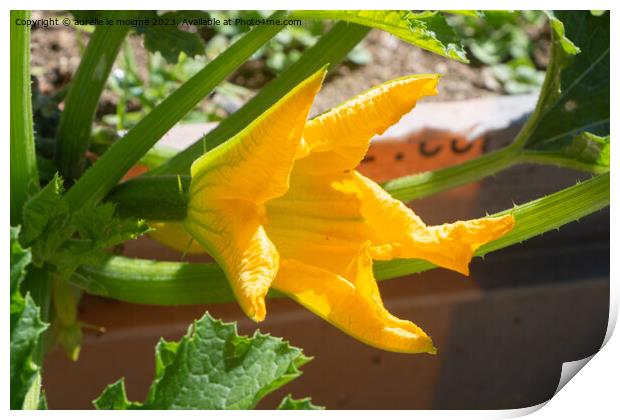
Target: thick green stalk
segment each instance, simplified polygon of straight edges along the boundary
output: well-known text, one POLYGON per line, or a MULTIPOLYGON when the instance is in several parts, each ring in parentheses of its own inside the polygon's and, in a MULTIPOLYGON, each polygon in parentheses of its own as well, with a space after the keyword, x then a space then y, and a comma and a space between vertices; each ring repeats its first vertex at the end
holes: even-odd
MULTIPOLYGON (((265 43, 281 30, 282 26, 257 26, 206 66, 154 109, 120 140, 113 145, 76 183, 64 196, 72 212, 89 203, 95 203, 101 200, 133 165, 175 124, 180 120, 200 101, 265 43)), ((270 16, 274 20, 286 18, 287 12, 279 11, 270 16)))
POLYGON ((10 13, 10 169, 10 217, 11 225, 15 226, 21 224, 22 214, 22 208, 28 197, 28 191, 39 186, 34 140, 31 98, 30 63, 30 27, 17 24, 30 18, 30 12, 13 10, 10 13))
MULTIPOLYGON (((82 266, 71 280, 77 286, 92 294, 111 297, 120 300, 137 303, 166 305, 212 303, 233 301, 234 297, 223 272, 216 264, 200 264, 165 262, 111 256, 105 263, 97 266, 82 266)), ((516 219, 515 227, 511 232, 499 239, 483 246, 475 254, 479 256, 515 244, 557 228, 608 206, 610 199, 610 174, 606 173, 558 192, 524 204, 497 214, 511 213, 516 219)), ((425 261, 411 259, 377 262, 374 267, 375 275, 378 280, 384 280, 420 272, 436 267, 432 264, 425 261)), ((275 292, 269 296, 279 296, 275 292)))
POLYGON ((312 47, 304 52, 300 59, 279 75, 279 77, 268 84, 254 97, 235 113, 222 122, 213 130, 182 152, 171 159, 164 165, 149 172, 150 175, 171 174, 189 174, 189 170, 193 161, 203 154, 205 148, 210 150, 232 137, 254 120, 303 80, 327 64, 333 66, 343 60, 351 49, 361 41, 368 32, 369 28, 354 24, 339 22, 312 47))
POLYGON ((500 150, 489 153, 461 164, 433 171, 424 172, 388 181, 381 186, 396 199, 406 202, 432 195, 439 192, 477 181, 507 168, 519 162, 520 150, 511 145, 500 150))
MULTIPOLYGON (((43 322, 50 323, 52 317, 51 292, 52 281, 50 273, 51 269, 49 266, 39 267, 29 265, 27 275, 23 285, 23 290, 28 291, 33 299, 40 309, 40 317, 43 322)), ((51 332, 49 328, 41 336, 34 355, 35 362, 42 367, 46 352, 49 348, 49 340, 51 332)))
MULTIPOLYGON (((65 180, 71 182, 79 177, 82 173, 85 161, 85 153, 88 149, 92 125, 99 100, 117 55, 130 27, 122 25, 98 25, 92 35, 71 84, 64 104, 64 108, 57 132, 55 158, 59 169, 65 180)), ((129 11, 108 11, 105 16, 115 19, 128 16, 129 11)))

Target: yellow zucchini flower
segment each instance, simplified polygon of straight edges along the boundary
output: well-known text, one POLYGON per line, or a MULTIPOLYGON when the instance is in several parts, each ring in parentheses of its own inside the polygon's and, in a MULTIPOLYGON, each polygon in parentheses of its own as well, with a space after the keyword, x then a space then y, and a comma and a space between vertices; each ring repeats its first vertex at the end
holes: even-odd
MULTIPOLYGON (((262 321, 266 316, 265 297, 270 287, 279 290, 340 329, 363 342, 388 351, 412 353, 436 351, 430 337, 412 322, 396 318, 385 309, 372 270, 373 261, 400 258, 420 258, 467 275, 473 252, 480 246, 501 236, 513 228, 513 216, 480 219, 428 227, 404 204, 394 199, 378 185, 354 170, 367 151, 371 137, 382 133, 413 108, 420 97, 436 94, 438 75, 414 75, 384 83, 309 121, 307 116, 326 72, 319 71, 307 79, 229 141, 206 153, 192 164, 188 211, 183 226, 195 241, 215 258, 224 271, 243 311, 253 320, 262 321)), ((186 246, 186 238, 176 237, 177 249, 186 246)), ((174 236, 164 227, 158 238, 174 236)))

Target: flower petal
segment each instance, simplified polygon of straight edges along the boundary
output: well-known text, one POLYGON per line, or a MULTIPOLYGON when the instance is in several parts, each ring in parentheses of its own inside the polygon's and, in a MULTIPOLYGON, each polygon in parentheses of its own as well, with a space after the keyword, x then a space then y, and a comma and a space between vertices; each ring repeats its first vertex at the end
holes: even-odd
POLYGON ((188 210, 188 216, 184 223, 185 227, 195 240, 200 243, 224 270, 241 307, 250 318, 258 322, 264 320, 266 314, 265 297, 278 270, 279 262, 279 254, 268 237, 262 224, 263 214, 262 206, 243 200, 222 200, 204 207, 194 203, 188 210))
POLYGON ((288 188, 288 179, 301 138, 308 113, 325 75, 325 70, 320 70, 301 83, 253 122, 231 139, 205 154, 194 162, 191 169, 192 179, 190 191, 191 196, 207 191, 211 199, 244 199, 259 203, 284 194, 288 188))
POLYGON ((190 254, 200 254, 206 252, 202 246, 192 238, 192 236, 188 233, 180 222, 168 222, 149 221, 148 224, 153 230, 149 232, 149 235, 158 242, 175 250, 190 254))
POLYGON ((297 155, 299 167, 310 173, 340 172, 353 169, 360 163, 367 151, 371 138, 377 134, 381 134, 388 128, 399 121, 401 117, 415 107, 417 100, 424 96, 437 94, 438 75, 412 75, 381 84, 345 102, 332 110, 313 119, 307 123, 303 134, 304 140, 297 155))
POLYGON ((350 185, 351 173, 346 174, 310 175, 298 172, 295 168, 290 178, 290 188, 285 195, 266 203, 267 233, 276 246, 282 259, 293 259, 312 265, 318 265, 319 260, 322 268, 349 279, 352 267, 351 263, 357 259, 360 245, 368 240, 371 231, 362 217, 360 197, 357 191, 347 189, 347 180, 350 185))
POLYGON ((305 80, 237 135, 195 161, 191 168, 192 178, 190 187, 188 211, 184 226, 197 241, 214 257, 224 270, 240 305, 247 315, 256 321, 264 320, 266 312, 264 298, 278 270, 280 256, 264 230, 264 202, 284 194, 288 188, 288 180, 310 107, 325 75, 323 68, 305 80))
POLYGON ((294 260, 282 260, 280 270, 273 284, 274 288, 288 295, 308 309, 353 337, 369 345, 388 351, 408 353, 436 352, 431 339, 424 331, 411 322, 399 319, 392 315, 384 308, 372 270, 372 261, 368 253, 368 244, 364 244, 357 259, 358 269, 353 282, 326 270, 294 260))
POLYGON ((427 227, 418 216, 401 202, 393 198, 377 184, 356 172, 356 182, 362 194, 362 213, 374 231, 373 245, 370 250, 373 259, 384 260, 399 258, 421 258, 443 267, 468 275, 469 271, 468 265, 475 251, 482 245, 503 236, 515 226, 512 214, 494 218, 485 218, 427 227))

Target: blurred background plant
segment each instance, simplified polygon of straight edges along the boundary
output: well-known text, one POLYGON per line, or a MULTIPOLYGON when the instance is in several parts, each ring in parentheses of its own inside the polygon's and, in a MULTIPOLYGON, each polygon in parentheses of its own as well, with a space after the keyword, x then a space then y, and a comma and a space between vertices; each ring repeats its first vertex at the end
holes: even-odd
MULTIPOLYGON (((161 32, 154 33, 154 28, 138 28, 125 39, 98 106, 89 151, 99 156, 116 140, 135 125, 156 106, 217 56, 250 30, 250 26, 234 25, 181 25, 169 42, 161 42, 161 32)), ((464 98, 451 96, 456 92, 469 98, 489 94, 515 94, 535 92, 540 88, 548 61, 549 33, 545 15, 540 11, 488 11, 478 14, 446 14, 446 19, 466 47, 471 62, 469 66, 422 50, 406 49, 412 56, 393 63, 396 73, 439 72, 460 83, 454 88, 444 79, 443 100, 464 98)), ((266 84, 291 65, 333 25, 333 21, 304 19, 301 26, 289 26, 255 52, 253 56, 183 118, 182 122, 219 122, 235 112, 266 84)), ((67 31, 57 33, 58 44, 49 42, 50 32, 40 39, 34 31, 34 43, 46 40, 39 50, 48 60, 33 64, 33 104, 39 168, 43 179, 50 179, 56 169, 53 163, 53 145, 60 113, 71 76, 88 42, 95 26, 77 25, 73 27, 74 35, 67 31), (73 49, 67 46, 69 39, 75 39, 73 49)), ((389 57, 400 52, 393 46, 404 41, 376 30, 349 52, 341 64, 332 71, 331 81, 343 76, 354 85, 365 79, 374 84, 401 74, 385 74, 385 49, 390 50, 389 57)), ((242 20, 259 19, 269 16, 267 11, 209 11, 186 14, 182 17, 242 20)), ((156 165, 173 155, 173 151, 158 147, 141 161, 149 166, 149 158, 156 165)), ((348 97, 351 86, 337 85, 333 90, 348 97)), ((86 12, 73 12, 77 18, 90 18, 86 12)))
MULTIPOLYGON (((218 25, 202 27, 196 32, 205 43, 205 53, 191 57, 181 51, 176 63, 169 62, 159 52, 147 53, 145 58, 139 51, 139 36, 128 37, 119 56, 118 64, 108 81, 107 88, 118 98, 115 112, 102 115, 101 120, 105 125, 121 130, 130 129, 159 103, 252 28, 246 25, 218 25), (137 55, 144 59, 145 64, 141 70, 137 55)), ((289 26, 286 31, 279 32, 275 37, 256 52, 233 76, 230 80, 217 87, 209 100, 199 105, 184 118, 183 122, 202 122, 221 121, 241 107, 253 94, 255 90, 260 88, 282 71, 298 60, 304 50, 314 45, 318 38, 328 30, 331 23, 313 20, 303 22, 303 26, 289 26)), ((265 11, 211 11, 209 17, 223 21, 227 19, 242 19, 246 20, 266 18, 270 13, 265 11)), ((353 49, 347 56, 345 65, 360 66, 370 63, 373 59, 370 53, 362 44, 353 49)))
POLYGON ((516 94, 534 92, 540 88, 544 79, 544 70, 547 65, 549 44, 548 39, 549 35, 544 12, 540 11, 484 11, 484 18, 461 15, 452 15, 447 18, 468 50, 472 64, 486 67, 485 71, 490 71, 493 77, 501 86, 504 92, 508 94, 516 94))

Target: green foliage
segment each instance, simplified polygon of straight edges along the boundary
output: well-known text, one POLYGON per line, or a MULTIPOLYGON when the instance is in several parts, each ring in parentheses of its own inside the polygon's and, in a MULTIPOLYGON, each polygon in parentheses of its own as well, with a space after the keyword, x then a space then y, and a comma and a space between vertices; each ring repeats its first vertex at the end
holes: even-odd
MULTIPOLYGON (((197 34, 180 30, 178 25, 152 25, 138 26, 135 31, 144 35, 144 45, 151 53, 158 52, 170 63, 176 63, 181 52, 190 57, 193 57, 197 55, 204 54, 204 43, 197 34)), ((144 17, 151 21, 174 22, 182 23, 184 19, 190 20, 194 19, 209 18, 208 12, 194 11, 181 11, 167 12, 160 14, 155 11, 145 11, 144 17)))
POLYGON ((290 394, 284 397, 277 409, 280 410, 321 410, 325 409, 325 407, 314 405, 309 397, 300 399, 293 399, 290 394))
MULTIPOLYGON (((204 53, 204 44, 197 34, 181 30, 179 25, 194 19, 209 18, 209 13, 201 11, 175 11, 163 12, 144 10, 140 11, 133 11, 129 14, 116 16, 112 14, 113 19, 128 20, 126 25, 113 25, 131 27, 139 34, 143 36, 145 48, 154 53, 159 52, 170 63, 176 63, 181 52, 191 57, 204 53), (130 25, 132 19, 137 23, 130 25), (149 22, 145 25, 143 21, 149 22)), ((71 11, 76 19, 87 20, 109 17, 106 11, 71 11)))
POLYGON ((557 163, 595 172, 606 172, 609 167, 610 55, 610 38, 609 13, 596 16, 587 11, 559 12, 549 17, 552 31, 552 41, 551 60, 543 88, 536 108, 516 142, 523 146, 530 159, 557 163))
POLYGON ((489 66, 494 76, 502 85, 504 90, 510 94, 533 92, 539 89, 544 79, 544 71, 540 70, 534 59, 535 41, 532 33, 541 32, 541 28, 545 26, 545 15, 539 11, 512 11, 492 10, 484 12, 484 16, 476 14, 461 14, 449 17, 448 21, 452 24, 463 43, 477 61, 484 65, 489 66))
POLYGON ((300 350, 279 339, 257 332, 251 337, 238 335, 234 324, 221 322, 214 319, 207 313, 190 327, 186 335, 178 342, 168 342, 162 339, 156 347, 155 361, 156 367, 155 378, 144 403, 131 402, 127 399, 122 379, 106 388, 102 394, 94 403, 97 409, 251 409, 266 395, 301 375, 299 368, 310 360, 300 350))
MULTIPOLYGON (((326 30, 326 26, 324 22, 317 20, 302 21, 302 25, 292 25, 287 27, 285 31, 280 32, 254 55, 253 60, 259 60, 264 62, 267 71, 274 75, 284 70, 297 61, 306 49, 312 47, 326 30)), ((207 46, 207 55, 215 54, 224 49, 237 37, 249 30, 247 25, 221 25, 212 27, 215 35, 209 39, 207 46)), ((220 20, 230 19, 234 22, 238 19, 248 20, 253 19, 261 19, 267 17, 270 12, 253 10, 238 10, 236 11, 212 11, 211 16, 220 20)), ((362 45, 358 45, 348 53, 345 60, 356 65, 368 64, 372 58, 362 45)))
POLYGON ((295 17, 310 19, 330 19, 347 21, 383 30, 388 32, 411 44, 443 56, 463 62, 468 62, 464 49, 459 38, 446 20, 443 13, 435 11, 413 12, 409 11, 369 10, 306 10, 293 12, 295 17))
POLYGON ((34 255, 33 263, 40 267, 47 262, 55 267, 57 274, 62 278, 68 278, 79 265, 88 262, 93 263, 98 261, 105 255, 104 251, 113 246, 128 240, 134 239, 149 229, 143 221, 134 219, 120 219, 115 216, 115 204, 108 203, 97 206, 89 205, 77 212, 71 213, 62 198, 63 187, 61 178, 56 175, 51 182, 25 204, 23 211, 24 229, 19 239, 22 243, 31 247, 34 255))
MULTIPOLYGON (((102 121, 119 129, 129 129, 181 85, 251 29, 249 26, 236 25, 216 25, 200 32, 206 41, 206 48, 204 53, 194 55, 181 52, 175 61, 165 60, 158 51, 151 51, 147 61, 146 77, 142 76, 135 58, 135 52, 128 39, 120 56, 119 68, 111 74, 108 84, 109 88, 118 98, 116 113, 104 115, 102 121)), ((248 73, 251 80, 258 72, 260 81, 249 82, 251 88, 255 88, 269 80, 295 63, 308 48, 312 47, 326 30, 324 22, 319 21, 306 21, 300 26, 288 26, 255 52, 250 60, 236 73, 244 75, 248 73)), ((236 111, 251 98, 253 91, 244 85, 225 81, 215 88, 208 101, 198 105, 183 118, 184 122, 220 121, 236 111)), ((270 12, 262 11, 241 10, 237 11, 209 11, 210 17, 222 21, 226 19, 258 19, 266 18, 270 12)), ((369 63, 372 58, 369 52, 361 45, 356 45, 346 56, 345 62, 360 65, 369 63)))
MULTIPOLYGON (((142 156, 150 150, 159 139, 233 71, 252 55, 256 50, 284 27, 277 25, 258 26, 211 62, 198 73, 167 98, 125 135, 122 142, 116 142, 76 183, 64 196, 72 212, 79 209, 90 203, 98 203, 110 191, 142 156)), ((276 12, 271 16, 275 20, 282 20, 287 16, 287 12, 276 12)))
MULTIPOLYGON (((190 79, 209 63, 210 59, 203 54, 192 58, 183 53, 179 54, 178 61, 174 64, 166 63, 163 57, 158 53, 151 54, 148 58, 147 73, 146 77, 141 76, 135 57, 135 52, 130 42, 126 42, 119 60, 120 65, 111 75, 108 81, 109 88, 117 97, 116 113, 104 115, 102 119, 103 123, 114 126, 119 130, 129 129, 133 127, 169 95, 190 79)), ((225 81, 215 88, 210 100, 196 105, 181 121, 188 122, 220 121, 238 108, 246 100, 252 95, 250 90, 238 85, 225 81)))
POLYGON ((24 296, 20 289, 26 274, 26 267, 30 264, 31 254, 29 250, 23 249, 18 240, 19 228, 10 227, 10 245, 11 249, 10 260, 10 379, 11 394, 10 403, 11 409, 36 408, 39 400, 40 380, 40 366, 36 363, 35 352, 41 335, 48 326, 40 319, 40 309, 28 293, 24 296))

